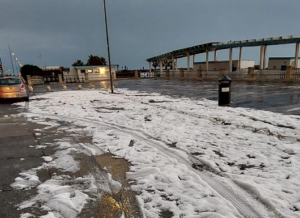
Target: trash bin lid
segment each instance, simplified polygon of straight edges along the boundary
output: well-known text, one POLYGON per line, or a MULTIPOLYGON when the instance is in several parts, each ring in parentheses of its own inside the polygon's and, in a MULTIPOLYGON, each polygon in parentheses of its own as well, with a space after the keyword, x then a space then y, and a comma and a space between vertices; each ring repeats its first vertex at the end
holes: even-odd
POLYGON ((231 78, 225 75, 218 81, 231 81, 231 78))

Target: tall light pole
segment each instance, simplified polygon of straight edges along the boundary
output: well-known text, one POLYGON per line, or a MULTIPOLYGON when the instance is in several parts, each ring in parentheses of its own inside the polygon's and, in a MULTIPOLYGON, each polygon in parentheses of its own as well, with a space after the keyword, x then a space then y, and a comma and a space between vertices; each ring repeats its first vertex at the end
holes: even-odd
POLYGON ((111 93, 113 93, 113 81, 111 69, 110 51, 109 45, 109 41, 108 30, 107 21, 106 8, 106 4, 105 0, 103 0, 104 6, 105 19, 106 29, 107 45, 108 53, 109 65, 110 79, 111 89, 111 93))
POLYGON ((12 55, 9 44, 8 43, 9 51, 11 60, 12 70, 13 68, 13 73, 14 75, 14 70, 12 58, 12 55))

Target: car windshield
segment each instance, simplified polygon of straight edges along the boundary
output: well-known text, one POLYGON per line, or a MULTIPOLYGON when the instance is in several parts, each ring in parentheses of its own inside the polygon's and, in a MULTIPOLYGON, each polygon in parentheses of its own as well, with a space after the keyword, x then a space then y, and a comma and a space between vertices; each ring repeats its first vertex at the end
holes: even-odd
POLYGON ((21 84, 21 82, 19 78, 3 78, 5 79, 0 79, 0 85, 8 85, 21 84))

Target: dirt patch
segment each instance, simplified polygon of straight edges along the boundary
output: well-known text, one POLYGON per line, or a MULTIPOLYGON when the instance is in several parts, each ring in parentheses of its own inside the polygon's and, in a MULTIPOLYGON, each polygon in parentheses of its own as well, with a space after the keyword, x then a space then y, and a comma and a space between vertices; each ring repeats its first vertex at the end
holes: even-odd
POLYGON ((97 156, 93 157, 95 161, 100 168, 100 170, 112 175, 112 179, 121 183, 121 189, 117 190, 115 187, 111 186, 112 194, 102 192, 104 191, 99 190, 99 193, 101 193, 101 197, 96 203, 92 203, 84 209, 79 217, 81 218, 94 217, 98 217, 115 218, 120 217, 123 211, 125 218, 138 218, 142 217, 138 203, 135 197, 137 193, 131 190, 129 182, 126 178, 126 172, 128 172, 131 165, 129 162, 124 159, 120 158, 116 158, 109 154, 103 154, 105 155, 97 156))

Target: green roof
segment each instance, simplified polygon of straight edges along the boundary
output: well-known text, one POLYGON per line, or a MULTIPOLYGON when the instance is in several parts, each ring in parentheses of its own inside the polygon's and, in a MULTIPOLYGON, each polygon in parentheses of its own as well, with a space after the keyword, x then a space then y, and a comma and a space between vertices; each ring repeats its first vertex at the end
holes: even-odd
MULTIPOLYGON (((296 58, 294 57, 271 57, 268 59, 273 60, 292 60, 296 58)), ((300 57, 297 58, 300 59, 300 57)))

